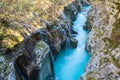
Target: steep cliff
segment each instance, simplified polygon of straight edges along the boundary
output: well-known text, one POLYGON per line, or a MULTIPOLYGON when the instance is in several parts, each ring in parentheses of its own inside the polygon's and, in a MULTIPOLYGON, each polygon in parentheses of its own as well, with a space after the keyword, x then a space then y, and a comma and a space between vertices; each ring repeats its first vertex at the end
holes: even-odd
POLYGON ((90 31, 88 37, 87 43, 86 45, 86 49, 92 56, 88 65, 87 65, 85 73, 82 78, 84 80, 119 80, 120 78, 120 0, 90 0, 92 7, 88 14, 88 21, 86 23, 85 29, 89 30, 90 31))

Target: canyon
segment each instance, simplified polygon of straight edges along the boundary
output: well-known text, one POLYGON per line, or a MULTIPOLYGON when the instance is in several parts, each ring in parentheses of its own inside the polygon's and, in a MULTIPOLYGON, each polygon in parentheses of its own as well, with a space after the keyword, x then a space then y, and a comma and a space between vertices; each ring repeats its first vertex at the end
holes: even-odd
POLYGON ((44 1, 38 0, 33 1, 25 0, 21 0, 19 1, 13 0, 10 2, 6 0, 0 1, 0 80, 58 80, 56 76, 61 78, 60 80, 67 80, 67 79, 71 80, 75 79, 86 80, 120 80, 120 0, 66 0, 68 1, 62 0, 57 1, 55 0, 47 0, 49 1, 43 0, 44 1), (71 58, 67 61, 72 60, 70 65, 69 64, 62 67, 58 66, 64 62, 64 55, 68 57, 68 52, 71 58), (61 69, 58 69, 63 67, 63 70, 73 69, 72 73, 68 71, 68 75, 64 73, 60 75, 56 75, 56 68, 60 73, 61 69), (91 6, 91 8, 87 13, 83 13, 87 11, 83 8, 87 6, 91 6), (85 62, 85 66, 84 63, 80 63, 77 67, 74 64, 81 61, 85 62), (79 44, 84 42, 84 47, 81 48, 79 44), (82 19, 83 16, 86 17, 85 23, 82 19), (71 50, 78 50, 77 54, 71 50), (63 62, 59 62, 59 57, 63 60, 63 62), (83 55, 88 55, 84 60, 83 55), (78 70, 80 65, 83 70, 78 70), (78 25, 82 25, 82 27, 78 28, 77 24, 78 25), (76 72, 80 73, 78 76, 76 72), (71 78, 76 76, 78 78, 71 78), (82 16, 79 15, 83 12, 82 16), (66 51, 65 48, 69 48, 66 51), (61 77, 65 76, 65 79, 61 77), (74 67, 69 68, 73 65, 74 67), (70 66, 65 68, 65 66, 70 66), (66 78, 69 75, 69 78, 66 78), (83 28, 81 28, 84 27, 84 31, 83 28))

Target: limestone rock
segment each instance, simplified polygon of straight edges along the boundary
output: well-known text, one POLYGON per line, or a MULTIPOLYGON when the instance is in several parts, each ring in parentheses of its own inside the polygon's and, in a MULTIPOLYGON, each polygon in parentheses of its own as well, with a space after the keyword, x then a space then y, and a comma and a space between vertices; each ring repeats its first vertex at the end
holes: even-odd
POLYGON ((96 1, 90 0, 92 5, 92 7, 90 11, 88 13, 88 22, 87 20, 85 28, 90 31, 88 35, 88 38, 86 46, 87 51, 92 55, 92 56, 85 70, 85 72, 83 76, 82 77, 83 80, 93 79, 94 80, 119 80, 120 76, 120 60, 119 56, 120 50, 120 44, 119 39, 120 41, 119 35, 120 37, 119 31, 120 27, 118 26, 118 22, 120 25, 119 18, 120 18, 119 15, 120 9, 118 8, 120 4, 119 0, 111 1, 103 0, 105 1, 96 1))
POLYGON ((8 60, 8 55, 7 57, 3 56, 0 56, 0 80, 16 80, 15 70, 14 65, 11 60, 8 60))

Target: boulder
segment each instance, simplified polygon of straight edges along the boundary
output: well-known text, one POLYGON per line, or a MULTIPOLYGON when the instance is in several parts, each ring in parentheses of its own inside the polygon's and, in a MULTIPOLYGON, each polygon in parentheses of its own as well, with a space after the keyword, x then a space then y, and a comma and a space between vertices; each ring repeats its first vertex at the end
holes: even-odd
MULTIPOLYGON (((38 42, 34 45, 32 45, 32 48, 27 51, 22 55, 16 59, 15 64, 16 69, 18 73, 21 77, 21 79, 23 78, 25 79, 36 80, 39 75, 42 75, 42 78, 45 78, 42 80, 46 80, 46 77, 47 79, 49 75, 53 76, 53 70, 51 70, 52 68, 51 58, 49 54, 49 47, 45 42, 41 41, 38 42), (44 70, 45 71, 41 72, 41 67, 43 71, 44 70), (29 50, 32 50, 30 54, 29 50), (49 73, 44 72, 46 71, 49 73)), ((30 44, 29 48, 31 46, 30 44)))
POLYGON ((70 38, 70 48, 76 48, 78 43, 78 41, 74 38, 70 38))

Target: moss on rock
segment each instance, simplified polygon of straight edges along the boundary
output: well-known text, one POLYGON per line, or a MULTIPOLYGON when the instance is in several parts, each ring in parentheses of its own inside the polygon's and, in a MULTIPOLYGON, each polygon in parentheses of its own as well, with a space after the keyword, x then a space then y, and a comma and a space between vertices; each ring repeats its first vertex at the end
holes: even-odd
POLYGON ((96 80, 94 76, 93 77, 93 72, 95 71, 91 72, 86 76, 86 80, 96 80))
POLYGON ((91 76, 87 77, 87 80, 97 80, 93 77, 89 77, 91 76))
POLYGON ((38 50, 40 50, 42 48, 46 48, 46 46, 44 42, 42 41, 41 41, 37 43, 36 48, 38 50))
POLYGON ((114 56, 111 56, 111 60, 114 65, 119 68, 120 68, 120 65, 118 60, 116 60, 114 56))

